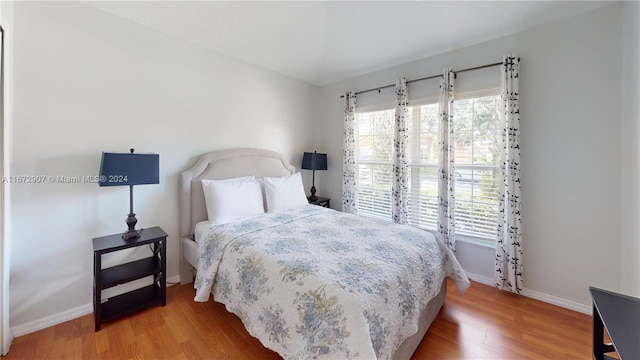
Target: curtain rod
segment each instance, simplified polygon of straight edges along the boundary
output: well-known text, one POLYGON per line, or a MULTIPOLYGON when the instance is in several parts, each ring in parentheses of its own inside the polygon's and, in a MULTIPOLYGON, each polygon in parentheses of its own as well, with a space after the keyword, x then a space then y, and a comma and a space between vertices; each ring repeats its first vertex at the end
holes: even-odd
MULTIPOLYGON (((502 65, 504 62, 499 62, 495 63, 459 70, 454 72, 454 74, 475 70, 502 65)), ((364 93, 375 91, 379 91, 386 88, 395 87, 395 84, 389 84, 391 85, 386 85, 361 91, 355 92, 355 95, 358 95, 364 93)), ((435 75, 411 80, 407 80, 407 84, 420 81, 432 79, 442 77, 442 74, 438 75, 435 75)), ((341 95, 340 98, 344 98, 344 95, 341 95)))

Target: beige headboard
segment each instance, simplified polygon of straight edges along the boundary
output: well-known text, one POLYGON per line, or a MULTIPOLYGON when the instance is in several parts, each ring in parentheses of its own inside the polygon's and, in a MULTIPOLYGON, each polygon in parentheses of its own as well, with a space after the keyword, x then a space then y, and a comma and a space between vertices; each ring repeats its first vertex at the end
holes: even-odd
POLYGON ((244 148, 210 152, 200 157, 196 164, 181 174, 180 197, 180 237, 192 236, 196 223, 208 219, 201 182, 202 179, 225 179, 244 176, 254 175, 259 178, 267 176, 272 177, 286 176, 295 173, 295 168, 286 161, 281 154, 268 150, 244 148))

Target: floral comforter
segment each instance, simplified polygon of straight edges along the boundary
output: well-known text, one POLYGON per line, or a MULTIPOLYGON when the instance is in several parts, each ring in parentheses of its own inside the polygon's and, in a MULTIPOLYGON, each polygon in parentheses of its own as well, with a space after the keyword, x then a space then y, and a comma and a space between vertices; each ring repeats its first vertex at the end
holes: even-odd
POLYGON ((451 276, 462 293, 469 285, 469 281, 452 253, 431 234, 417 228, 373 220, 312 205, 307 205, 281 212, 270 213, 242 221, 211 227, 200 235, 197 252, 199 261, 195 284, 196 292, 195 301, 207 301, 212 290, 215 300, 225 304, 228 310, 239 316, 249 333, 286 359, 336 358, 389 359, 406 338, 417 332, 419 315, 429 301, 440 291, 441 283, 446 276, 451 276))

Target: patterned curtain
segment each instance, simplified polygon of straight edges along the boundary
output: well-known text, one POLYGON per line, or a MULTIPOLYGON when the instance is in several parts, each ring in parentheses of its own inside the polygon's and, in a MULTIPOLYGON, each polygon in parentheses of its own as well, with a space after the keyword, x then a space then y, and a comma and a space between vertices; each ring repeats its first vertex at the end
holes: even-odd
POLYGON ((453 117, 454 85, 455 73, 449 68, 445 68, 443 76, 440 85, 439 114, 439 167, 438 190, 438 216, 437 220, 438 234, 439 239, 450 249, 455 253, 455 196, 454 191, 455 187, 454 176, 455 178, 454 163, 454 136, 453 117))
POLYGON ((502 137, 501 162, 499 176, 496 258, 494 280, 498 288, 519 294, 522 289, 522 252, 521 201, 519 125, 520 121, 519 110, 519 69, 520 59, 514 54, 506 54, 501 67, 501 99, 502 103, 501 120, 503 126, 502 137))
POLYGON ((343 155, 343 180, 342 203, 342 212, 355 214, 357 211, 357 176, 356 153, 356 127, 355 118, 356 96, 352 90, 351 92, 344 94, 344 105, 345 113, 343 155))
POLYGON ((408 190, 408 149, 408 95, 406 78, 396 80, 395 130, 394 143, 393 172, 392 195, 392 218, 394 223, 407 224, 408 190))

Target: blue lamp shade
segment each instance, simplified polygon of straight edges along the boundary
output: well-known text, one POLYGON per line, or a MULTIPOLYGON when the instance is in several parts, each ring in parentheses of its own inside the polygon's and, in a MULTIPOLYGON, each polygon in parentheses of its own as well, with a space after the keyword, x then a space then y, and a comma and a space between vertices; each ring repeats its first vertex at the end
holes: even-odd
POLYGON ((320 153, 314 152, 313 153, 309 152, 304 152, 302 164, 301 168, 308 170, 327 170, 327 154, 320 153))
POLYGON ((128 229, 121 237, 126 240, 133 240, 139 238, 141 230, 136 230, 135 227, 137 220, 133 211, 133 186, 147 184, 159 184, 159 154, 153 154, 134 153, 135 149, 130 149, 130 153, 107 153, 103 152, 100 166, 99 181, 99 186, 103 187, 108 186, 129 186, 130 204, 130 211, 126 221, 128 229))
POLYGON ((125 186, 149 184, 159 184, 159 155, 150 153, 146 154, 142 153, 109 153, 103 152, 100 166, 99 181, 99 186, 125 186))

